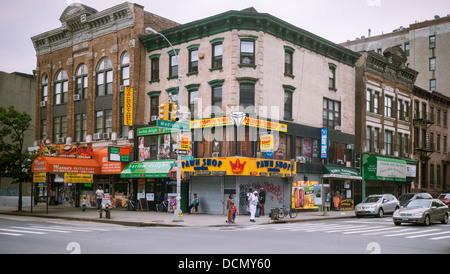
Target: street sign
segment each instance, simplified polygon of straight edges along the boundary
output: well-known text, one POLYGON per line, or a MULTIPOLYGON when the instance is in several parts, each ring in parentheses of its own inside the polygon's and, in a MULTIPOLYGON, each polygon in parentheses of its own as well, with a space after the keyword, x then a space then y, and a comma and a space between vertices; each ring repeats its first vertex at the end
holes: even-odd
POLYGON ((190 123, 186 123, 176 122, 161 120, 157 120, 157 126, 159 127, 176 129, 180 128, 183 131, 189 131, 190 129, 190 123))
POLYGON ((175 153, 181 155, 187 155, 188 154, 188 150, 185 150, 175 149, 175 153))

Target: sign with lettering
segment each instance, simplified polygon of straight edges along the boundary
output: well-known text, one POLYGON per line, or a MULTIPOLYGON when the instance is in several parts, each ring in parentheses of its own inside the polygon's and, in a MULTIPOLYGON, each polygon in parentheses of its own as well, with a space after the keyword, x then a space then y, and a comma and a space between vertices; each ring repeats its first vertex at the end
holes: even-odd
POLYGON ((129 87, 125 87, 124 90, 124 125, 127 126, 132 126, 133 124, 133 88, 129 87))
POLYGON ((296 177, 296 165, 291 163, 290 161, 272 160, 263 160, 254 158, 240 157, 219 157, 217 158, 196 158, 192 160, 184 160, 181 162, 182 168, 182 172, 187 172, 191 175, 232 175, 255 176, 278 177, 296 177))

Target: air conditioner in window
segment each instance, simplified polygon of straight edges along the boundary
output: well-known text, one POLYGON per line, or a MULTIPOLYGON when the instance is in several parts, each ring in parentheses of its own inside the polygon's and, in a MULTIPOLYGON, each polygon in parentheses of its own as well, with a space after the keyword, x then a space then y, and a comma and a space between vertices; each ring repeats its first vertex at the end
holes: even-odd
POLYGON ((48 101, 40 101, 40 107, 45 107, 47 102, 48 101))
POLYGON ((334 129, 338 131, 341 131, 341 126, 335 126, 335 128, 334 129))
POLYGON ((296 156, 295 158, 296 162, 302 163, 306 163, 306 157, 302 156, 296 156))
POLYGON ((215 152, 213 153, 212 154, 213 159, 214 158, 218 158, 219 156, 219 152, 215 152))
POLYGON ((155 121, 158 120, 158 116, 154 115, 155 116, 151 116, 151 121, 155 121))
POLYGON ((98 140, 102 139, 102 133, 95 133, 94 132, 93 137, 94 140, 98 140))
POLYGON ((79 94, 74 94, 74 101, 78 101, 81 100, 81 95, 79 94))
POLYGON ((404 153, 404 157, 407 158, 409 158, 409 154, 408 153, 404 153))
POLYGON ((111 134, 109 133, 103 133, 102 136, 103 139, 110 139, 111 138, 111 134))

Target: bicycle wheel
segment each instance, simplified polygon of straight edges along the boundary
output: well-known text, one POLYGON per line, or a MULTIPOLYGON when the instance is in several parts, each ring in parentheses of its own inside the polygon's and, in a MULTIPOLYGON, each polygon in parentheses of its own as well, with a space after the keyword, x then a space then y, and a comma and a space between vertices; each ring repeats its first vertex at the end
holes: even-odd
POLYGON ((290 209, 289 214, 290 218, 296 218, 298 213, 298 211, 294 209, 290 209))
POLYGON ((161 202, 160 204, 156 204, 156 210, 157 212, 161 212, 163 210, 163 206, 161 202))
POLYGON ((286 208, 282 207, 284 208, 280 208, 279 215, 279 219, 281 219, 287 216, 286 208))

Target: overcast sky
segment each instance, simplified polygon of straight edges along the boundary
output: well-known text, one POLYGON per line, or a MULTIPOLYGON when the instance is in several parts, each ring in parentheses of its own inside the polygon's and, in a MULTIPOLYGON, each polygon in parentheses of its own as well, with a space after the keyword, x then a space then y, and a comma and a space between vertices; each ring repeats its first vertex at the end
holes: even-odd
MULTIPOLYGON (((304 29, 331 41, 337 43, 353 40, 357 37, 367 36, 369 27, 372 31, 372 36, 391 32, 402 25, 406 27, 417 21, 432 20, 436 14, 442 17, 450 15, 450 0, 444 0, 307 0, 162 0, 129 0, 144 6, 145 10, 167 18, 182 24, 201 19, 231 10, 240 10, 253 6, 258 12, 269 13, 300 28, 304 29)), ((0 9, 0 33, 2 40, 0 47, 0 71, 4 71, 9 73, 17 71, 31 74, 36 65, 35 51, 30 37, 62 26, 58 19, 66 7, 74 1, 79 2, 100 11, 124 2, 123 0, 1 0, 0 9)))

